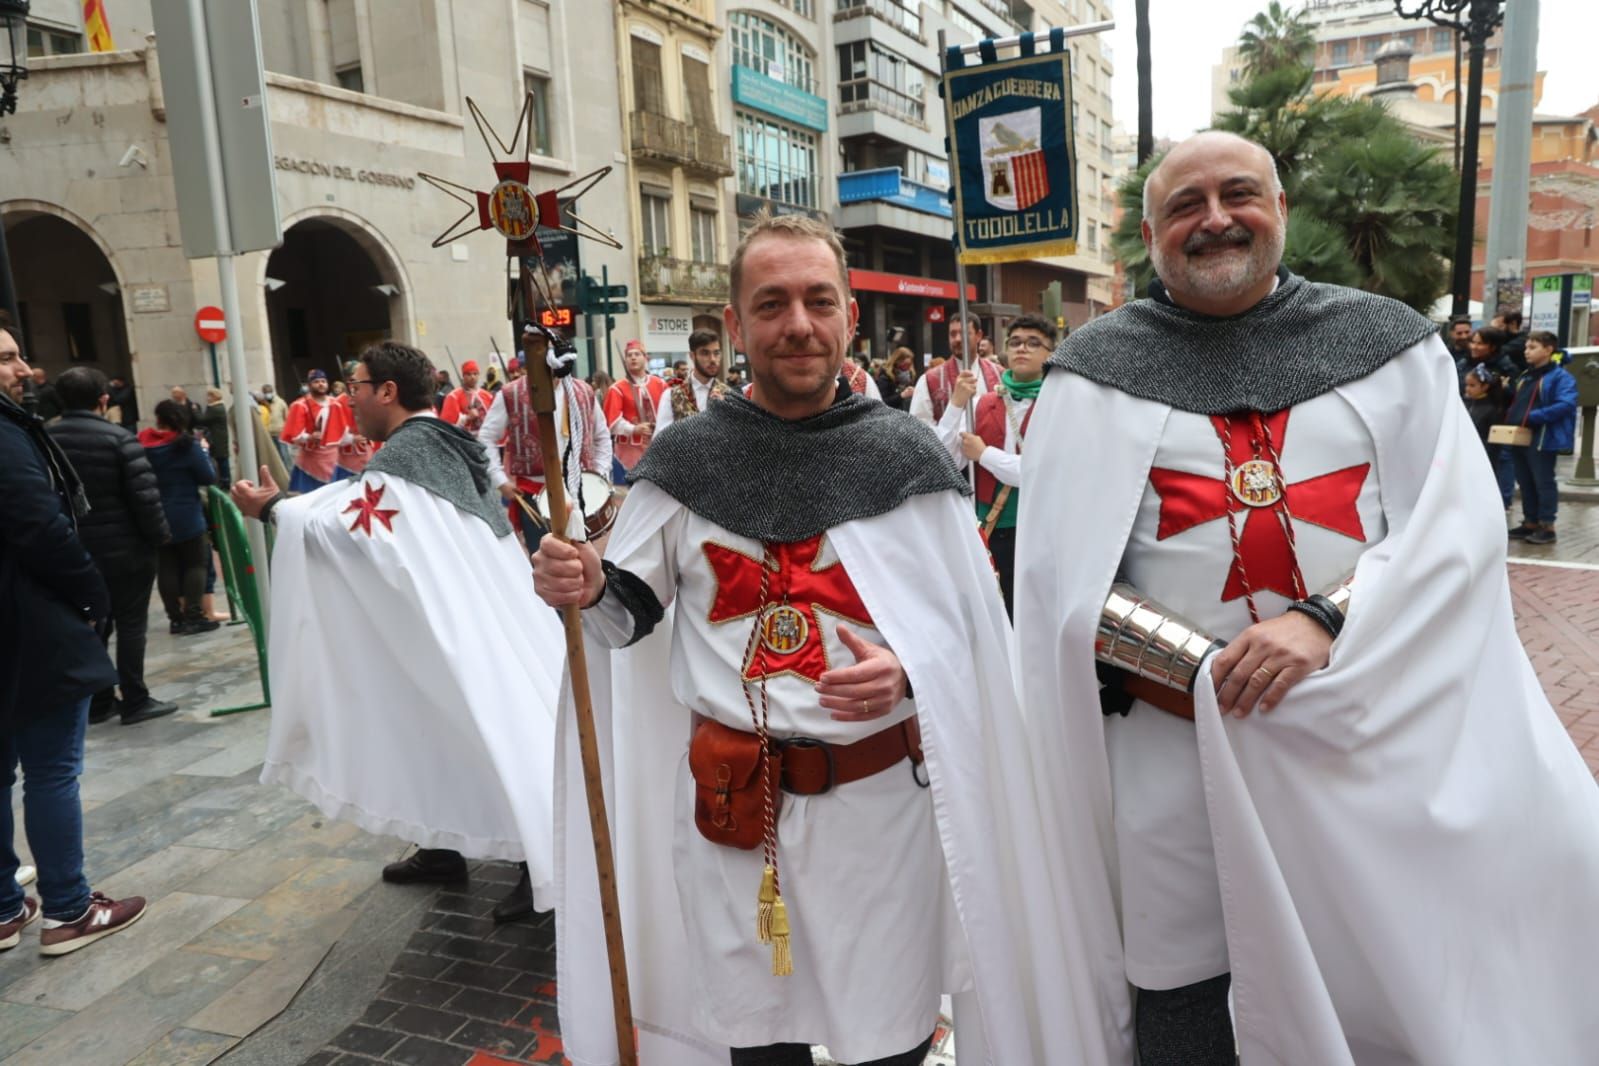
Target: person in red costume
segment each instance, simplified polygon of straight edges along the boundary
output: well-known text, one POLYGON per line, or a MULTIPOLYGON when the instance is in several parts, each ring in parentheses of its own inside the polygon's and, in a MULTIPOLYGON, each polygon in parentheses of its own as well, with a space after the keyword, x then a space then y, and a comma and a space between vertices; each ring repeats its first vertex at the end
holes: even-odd
POLYGON ((477 362, 469 360, 461 366, 462 385, 447 394, 439 416, 448 424, 457 426, 471 434, 477 434, 495 397, 489 391, 478 387, 480 369, 477 362))
POLYGON ((641 341, 629 340, 624 348, 625 378, 614 383, 604 400, 604 411, 613 439, 615 456, 625 470, 630 471, 642 457, 653 436, 667 390, 666 382, 648 372, 648 355, 641 341))

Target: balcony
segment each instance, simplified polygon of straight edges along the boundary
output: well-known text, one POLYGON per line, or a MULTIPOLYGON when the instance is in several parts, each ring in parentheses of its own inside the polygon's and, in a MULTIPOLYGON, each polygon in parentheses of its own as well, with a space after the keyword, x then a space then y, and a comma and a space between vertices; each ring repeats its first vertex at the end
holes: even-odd
POLYGON ((856 0, 836 0, 835 21, 855 17, 869 15, 883 20, 920 42, 925 43, 926 39, 923 35, 919 10, 920 0, 856 0))
POLYGON ((639 292, 641 300, 695 303, 724 303, 728 297, 728 269, 726 265, 677 259, 664 255, 642 255, 639 260, 639 292))
POLYGON ((730 138, 712 128, 693 126, 656 111, 632 111, 631 116, 631 147, 635 155, 676 165, 708 175, 723 177, 733 175, 730 138))
POLYGON ((879 111, 911 123, 923 129, 927 128, 924 102, 920 93, 909 93, 871 78, 858 78, 839 82, 840 115, 862 111, 879 111))

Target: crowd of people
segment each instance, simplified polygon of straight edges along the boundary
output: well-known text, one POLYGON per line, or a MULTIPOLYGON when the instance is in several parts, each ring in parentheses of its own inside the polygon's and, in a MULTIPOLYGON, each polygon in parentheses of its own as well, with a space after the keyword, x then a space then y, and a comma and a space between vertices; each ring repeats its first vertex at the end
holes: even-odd
POLYGON ((1558 337, 1553 332, 1524 330, 1521 311, 1506 311, 1478 329, 1468 318, 1454 318, 1447 326, 1448 342, 1455 360, 1461 396, 1491 461, 1503 506, 1510 511, 1517 488, 1521 494, 1522 521, 1508 529, 1508 538, 1534 545, 1555 544, 1558 497, 1554 466, 1559 456, 1573 452, 1578 412, 1576 379, 1563 366, 1558 337))

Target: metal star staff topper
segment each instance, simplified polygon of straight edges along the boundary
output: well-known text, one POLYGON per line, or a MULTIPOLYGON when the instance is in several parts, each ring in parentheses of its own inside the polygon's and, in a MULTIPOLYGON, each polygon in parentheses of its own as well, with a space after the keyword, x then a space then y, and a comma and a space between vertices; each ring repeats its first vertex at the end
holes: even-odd
MULTIPOLYGON (((533 94, 528 93, 509 146, 494 133, 471 98, 465 101, 492 158, 497 182, 487 193, 424 173, 418 176, 467 206, 468 210, 432 242, 435 249, 471 232, 493 229, 506 238, 507 273, 511 259, 520 260, 520 276, 507 312, 513 323, 532 316, 537 298, 553 306, 555 290, 550 281, 538 235, 540 227, 622 248, 620 243, 578 217, 572 205, 612 170, 607 165, 555 189, 535 194, 530 187, 533 94), (563 223, 563 212, 573 225, 563 223)), ((610 827, 607 815, 579 606, 570 603, 561 608, 583 777, 595 853, 596 871, 610 976, 616 1041, 621 1066, 638 1066, 610 827)), ((532 323, 522 332, 526 402, 536 416, 540 451, 544 458, 552 538, 569 544, 566 478, 570 455, 561 456, 555 421, 557 378, 571 374, 575 362, 570 343, 561 335, 532 323), (548 351, 539 351, 535 341, 541 337, 549 342, 548 351)))
POLYGON ((467 210, 431 242, 436 249, 470 234, 491 228, 505 237, 508 260, 519 259, 527 266, 537 262, 538 272, 530 272, 536 294, 549 307, 558 302, 543 259, 543 251, 537 232, 540 228, 569 233, 578 238, 593 240, 620 251, 622 243, 581 218, 574 209, 577 202, 613 169, 606 165, 548 191, 535 194, 530 187, 534 95, 528 92, 509 144, 499 137, 470 96, 465 102, 493 162, 497 183, 485 192, 421 171, 417 176, 467 206, 467 210), (566 226, 563 215, 574 223, 566 226))

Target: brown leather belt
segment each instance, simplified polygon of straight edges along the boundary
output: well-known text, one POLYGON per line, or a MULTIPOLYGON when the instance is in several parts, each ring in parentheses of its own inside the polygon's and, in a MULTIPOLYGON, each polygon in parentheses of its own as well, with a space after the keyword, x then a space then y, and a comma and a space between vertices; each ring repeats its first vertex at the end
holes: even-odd
MULTIPOLYGON (((1130 695, 1172 715, 1191 721, 1195 719, 1194 701, 1192 695, 1133 674, 1123 672, 1122 687, 1130 695)), ((1209 681, 1207 677, 1201 679, 1202 684, 1209 681)))
MULTIPOLYGON (((888 769, 909 757, 915 780, 926 788, 927 778, 914 772, 924 762, 918 718, 913 715, 904 721, 849 744, 836 744, 809 737, 770 738, 770 751, 780 762, 780 785, 785 792, 800 795, 823 794, 836 787, 869 777, 888 769)), ((693 716, 695 728, 708 718, 696 712, 693 716)))

